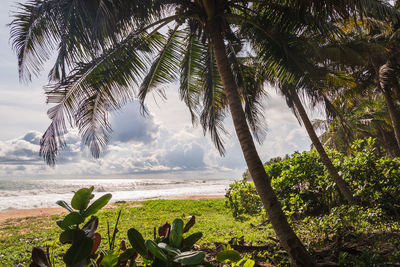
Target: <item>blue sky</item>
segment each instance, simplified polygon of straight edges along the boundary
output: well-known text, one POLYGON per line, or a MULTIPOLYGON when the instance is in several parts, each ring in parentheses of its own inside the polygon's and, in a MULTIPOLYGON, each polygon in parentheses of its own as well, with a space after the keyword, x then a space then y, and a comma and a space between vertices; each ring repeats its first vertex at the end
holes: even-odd
MULTIPOLYGON (((231 135, 226 140, 227 153, 225 157, 220 157, 210 140, 209 136, 204 136, 200 127, 194 128, 191 123, 189 114, 185 106, 179 99, 176 85, 172 84, 166 88, 167 100, 149 98, 148 105, 151 115, 145 118, 140 115, 138 103, 134 101, 112 117, 113 138, 98 160, 93 159, 86 149, 82 148, 80 137, 76 130, 72 129, 67 136, 67 148, 59 155, 57 167, 52 168, 47 166, 38 155, 40 137, 50 123, 46 113, 49 106, 45 104, 45 98, 42 87, 46 82, 46 72, 28 84, 20 84, 18 80, 17 61, 9 42, 9 29, 6 25, 11 21, 10 14, 15 1, 2 1, 0 13, 0 158, 0 178, 59 177, 99 177, 210 178, 239 178, 246 167, 230 118, 225 119, 225 125, 231 135)), ((268 133, 263 144, 257 147, 262 160, 265 161, 272 157, 280 156, 296 151, 309 150, 310 142, 306 133, 301 127, 281 97, 276 94, 274 89, 270 88, 268 97, 265 101, 265 115, 268 126, 268 133)))

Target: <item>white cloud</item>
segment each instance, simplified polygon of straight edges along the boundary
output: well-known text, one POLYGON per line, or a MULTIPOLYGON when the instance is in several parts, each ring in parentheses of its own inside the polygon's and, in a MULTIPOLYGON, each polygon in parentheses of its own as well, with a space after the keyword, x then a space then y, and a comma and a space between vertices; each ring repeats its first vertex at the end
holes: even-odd
POLYGON ((141 115, 140 110, 140 105, 138 101, 135 101, 128 104, 119 112, 113 115, 111 124, 114 131, 112 138, 112 142, 138 142, 147 144, 153 142, 158 138, 159 134, 159 124, 154 121, 154 117, 151 114, 145 117, 141 115))

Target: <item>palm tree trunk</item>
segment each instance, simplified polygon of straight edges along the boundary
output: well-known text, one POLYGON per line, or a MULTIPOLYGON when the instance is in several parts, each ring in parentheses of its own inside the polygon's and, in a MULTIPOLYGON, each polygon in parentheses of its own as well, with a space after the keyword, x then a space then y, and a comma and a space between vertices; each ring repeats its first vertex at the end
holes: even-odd
POLYGON ((398 83, 395 71, 390 60, 390 58, 385 64, 381 66, 378 73, 378 77, 379 81, 378 86, 383 93, 388 111, 392 122, 392 127, 393 127, 397 145, 400 150, 400 117, 394 103, 392 96, 392 88, 398 87, 398 83))
POLYGON ((301 118, 309 136, 314 146, 319 154, 322 161, 328 170, 329 173, 335 182, 338 187, 340 192, 344 197, 350 205, 354 205, 357 203, 354 197, 343 179, 341 178, 326 152, 313 128, 312 124, 309 119, 307 114, 298 96, 297 92, 292 89, 291 94, 293 101, 297 111, 301 118))
POLYGON ((400 149, 400 118, 398 112, 395 107, 393 99, 391 95, 391 90, 390 90, 386 88, 384 90, 382 87, 382 91, 385 99, 386 104, 392 123, 392 125, 394 132, 398 148, 400 149))
POLYGON ((234 124, 235 130, 241 146, 248 169, 253 179, 255 186, 274 229, 283 247, 288 253, 294 266, 316 266, 314 261, 289 224, 282 210, 281 205, 272 189, 270 177, 267 176, 262 163, 256 150, 254 142, 248 126, 239 95, 237 86, 230 67, 226 53, 226 49, 221 32, 217 23, 213 23, 210 27, 210 33, 213 45, 214 52, 218 69, 226 95, 234 124))
POLYGON ((377 127, 378 131, 378 138, 380 133, 381 136, 382 144, 384 148, 386 151, 386 156, 395 157, 399 157, 400 155, 400 149, 396 146, 390 145, 387 134, 386 133, 382 128, 382 127, 378 125, 377 127))

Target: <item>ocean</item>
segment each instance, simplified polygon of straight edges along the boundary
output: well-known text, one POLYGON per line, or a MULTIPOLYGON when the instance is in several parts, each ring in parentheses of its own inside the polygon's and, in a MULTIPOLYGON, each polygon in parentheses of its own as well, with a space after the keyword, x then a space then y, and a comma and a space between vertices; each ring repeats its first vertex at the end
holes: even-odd
POLYGON ((66 200, 69 204, 74 192, 81 188, 86 187, 94 186, 95 199, 107 193, 111 193, 113 196, 111 202, 122 201, 133 201, 153 199, 167 198, 208 195, 223 195, 233 180, 209 179, 196 180, 192 179, 14 179, 12 180, 0 179, 0 210, 44 208, 59 207, 54 203, 58 200, 66 200))

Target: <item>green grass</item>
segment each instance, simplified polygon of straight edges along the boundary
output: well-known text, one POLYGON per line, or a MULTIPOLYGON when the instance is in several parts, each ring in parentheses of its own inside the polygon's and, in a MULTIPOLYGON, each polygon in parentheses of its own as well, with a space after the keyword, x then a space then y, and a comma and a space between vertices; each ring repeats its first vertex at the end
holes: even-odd
MULTIPOLYGON (((105 249, 107 243, 107 223, 109 221, 111 232, 120 208, 122 210, 116 244, 120 243, 126 237, 127 230, 133 227, 140 231, 145 238, 152 238, 154 229, 167 221, 171 223, 173 219, 180 218, 186 221, 190 215, 196 215, 196 223, 189 233, 200 231, 204 233, 203 238, 198 242, 214 248, 214 242, 227 242, 234 237, 244 236, 245 241, 257 244, 271 236, 275 236, 271 228, 257 228, 250 226, 260 223, 260 218, 251 218, 242 222, 234 220, 229 210, 225 208, 223 198, 213 200, 154 200, 142 202, 140 207, 128 207, 133 203, 119 205, 118 208, 102 211, 97 214, 99 218, 99 231, 102 237, 102 245, 105 249)), ((62 266, 61 261, 61 254, 68 247, 56 242, 61 231, 56 225, 57 216, 52 216, 52 218, 42 217, 14 220, 0 227, 0 266, 15 266, 19 263, 26 264, 30 262, 30 250, 35 246, 55 245, 53 252, 58 266, 62 266)))

